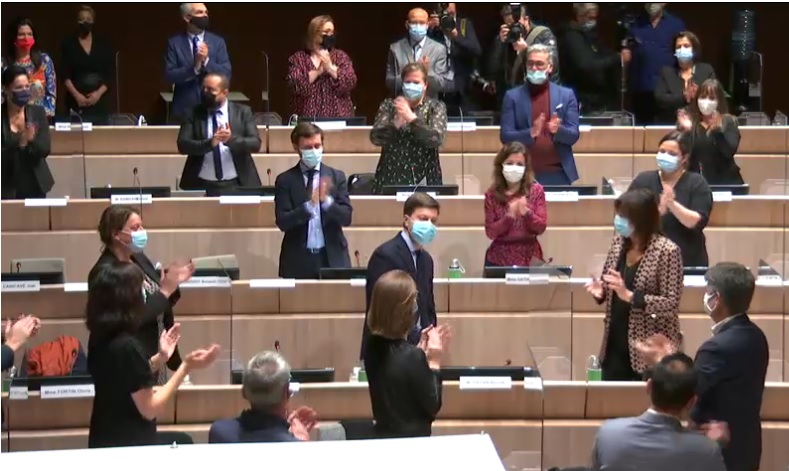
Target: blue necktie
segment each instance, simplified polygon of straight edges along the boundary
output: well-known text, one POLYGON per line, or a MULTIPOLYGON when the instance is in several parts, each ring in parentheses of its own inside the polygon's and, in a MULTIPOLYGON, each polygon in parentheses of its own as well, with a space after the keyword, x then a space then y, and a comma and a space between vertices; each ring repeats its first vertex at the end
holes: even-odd
MULTIPOLYGON (((213 159, 215 174, 217 181, 223 181, 223 173, 221 159, 220 145, 218 143, 212 150, 213 155, 213 159)), ((213 131, 215 133, 219 130, 217 117, 218 111, 212 113, 212 117, 213 131)))
POLYGON ((193 59, 196 59, 197 57, 199 46, 199 38, 195 35, 192 39, 192 43, 193 59))

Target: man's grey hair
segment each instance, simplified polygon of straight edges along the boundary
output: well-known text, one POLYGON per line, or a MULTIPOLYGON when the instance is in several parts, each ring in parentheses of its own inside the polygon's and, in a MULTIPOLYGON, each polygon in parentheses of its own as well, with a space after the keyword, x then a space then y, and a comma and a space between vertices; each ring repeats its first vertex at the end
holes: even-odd
POLYGON ((598 3, 573 3, 573 10, 576 17, 585 15, 592 11, 599 11, 598 3))
POLYGON ((746 313, 750 306, 755 290, 755 277, 748 268, 738 263, 730 262, 721 262, 710 268, 705 275, 705 279, 709 288, 713 291, 719 294, 720 302, 727 308, 729 315, 734 315, 746 313))
POLYGON ((181 3, 180 6, 180 11, 181 15, 191 15, 191 14, 193 10, 193 3, 181 3))
POLYGON ((254 356, 249 362, 243 373, 242 390, 245 399, 257 410, 269 410, 279 405, 283 401, 283 397, 286 393, 291 377, 291 367, 281 354, 271 351, 264 351, 254 356))
POLYGON ((529 45, 526 51, 526 58, 528 58, 531 54, 536 53, 543 53, 547 54, 548 58, 548 63, 553 65, 553 56, 554 48, 550 46, 542 44, 529 45))

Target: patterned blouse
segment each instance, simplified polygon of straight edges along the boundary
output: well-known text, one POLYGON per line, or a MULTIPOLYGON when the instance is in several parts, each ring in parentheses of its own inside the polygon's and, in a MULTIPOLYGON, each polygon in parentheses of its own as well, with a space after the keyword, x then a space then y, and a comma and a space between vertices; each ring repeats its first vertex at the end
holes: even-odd
POLYGON ((396 114, 394 100, 388 98, 382 102, 377 113, 370 135, 371 142, 375 145, 383 148, 375 174, 373 193, 381 193, 382 187, 390 185, 415 185, 425 180, 427 185, 443 185, 443 180, 439 157, 439 149, 443 143, 447 127, 447 114, 445 105, 441 101, 425 98, 421 105, 413 110, 417 117, 414 121, 398 129, 394 123, 396 114))
POLYGON ((492 241, 486 255, 486 262, 496 266, 530 266, 533 259, 544 260, 543 252, 537 237, 545 232, 547 224, 547 209, 544 188, 535 181, 531 186, 528 202, 530 210, 525 216, 513 218, 508 215, 509 202, 515 197, 510 195, 505 202, 499 201, 490 189, 485 193, 485 226, 486 234, 492 241))
POLYGON ((47 117, 53 117, 55 114, 57 91, 57 84, 54 64, 50 57, 45 53, 41 53, 41 64, 38 70, 34 70, 34 66, 32 60, 28 57, 27 59, 15 62, 15 65, 19 66, 27 70, 30 79, 32 96, 31 103, 43 107, 46 111, 47 117))
POLYGON ((354 108, 351 98, 351 93, 358 81, 350 57, 340 49, 332 49, 329 53, 333 64, 338 68, 336 79, 327 73, 320 75, 313 83, 309 84, 309 72, 316 69, 309 52, 302 49, 290 56, 288 73, 286 79, 292 95, 292 109, 298 116, 321 117, 354 117, 354 108))

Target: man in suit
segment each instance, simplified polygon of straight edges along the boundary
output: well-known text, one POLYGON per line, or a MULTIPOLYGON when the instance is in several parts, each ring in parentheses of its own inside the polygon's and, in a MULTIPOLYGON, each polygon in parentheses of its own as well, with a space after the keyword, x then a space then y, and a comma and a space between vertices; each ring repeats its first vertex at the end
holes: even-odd
POLYGON ((225 42, 223 38, 208 31, 209 23, 208 11, 204 3, 182 3, 180 9, 183 20, 186 24, 186 31, 171 37, 168 41, 165 59, 165 74, 167 82, 173 85, 172 115, 177 121, 189 115, 194 107, 201 103, 201 84, 206 74, 215 73, 220 74, 230 80, 232 70, 225 42))
POLYGON ((437 232, 436 224, 440 211, 440 205, 434 198, 425 193, 414 193, 404 203, 402 231, 392 239, 379 246, 373 253, 367 265, 366 290, 366 306, 360 357, 363 359, 369 332, 366 319, 370 306, 373 288, 380 277, 391 270, 401 270, 410 274, 417 286, 418 294, 414 325, 408 336, 408 341, 413 344, 418 344, 423 329, 437 324, 437 318, 433 290, 434 265, 432 257, 424 248, 433 241, 437 232))
POLYGON ((428 70, 428 92, 431 98, 437 98, 440 92, 447 93, 454 90, 453 75, 448 63, 446 46, 439 43, 427 37, 429 18, 427 11, 419 7, 410 11, 405 26, 408 32, 408 36, 390 45, 386 74, 386 85, 393 97, 399 95, 402 86, 401 73, 404 66, 410 63, 417 62, 423 63, 428 70))
POLYGON ((252 187, 261 186, 261 181, 251 154, 260 151, 261 139, 252 113, 249 106, 228 102, 229 80, 224 76, 212 73, 205 76, 202 82, 201 93, 201 104, 192 111, 181 124, 177 144, 179 153, 188 155, 181 178, 180 187, 185 190, 207 190, 237 187, 252 187))
POLYGON ((317 415, 313 409, 303 406, 290 412, 290 390, 291 368, 285 359, 277 352, 261 352, 251 359, 243 373, 242 395, 249 402, 250 408, 241 413, 239 417, 232 419, 220 419, 213 423, 209 431, 209 443, 257 443, 306 441, 310 439, 309 433, 317 423, 317 415))
POLYGON ((579 114, 578 103, 572 90, 548 81, 552 68, 552 48, 542 45, 529 46, 526 55, 525 71, 528 82, 522 86, 509 90, 505 96, 502 107, 500 138, 503 144, 519 142, 528 147, 537 182, 543 185, 570 185, 579 178, 573 153, 572 146, 579 140, 579 114))
POLYGON ((277 227, 284 233, 281 248, 279 266, 279 276, 283 278, 308 279, 318 279, 322 268, 351 268, 347 242, 342 229, 351 225, 353 209, 350 202, 345 173, 322 163, 323 149, 323 134, 321 129, 312 123, 302 122, 295 127, 291 134, 291 142, 300 159, 297 165, 277 176, 275 183, 275 214, 277 227))
MULTIPOLYGON (((698 400, 690 415, 694 425, 704 430, 714 428, 721 423, 727 424, 730 436, 722 451, 728 471, 756 471, 760 466, 762 441, 760 413, 769 358, 769 347, 765 336, 761 329, 749 319, 747 314, 755 289, 755 279, 749 269, 737 263, 724 262, 713 266, 706 274, 707 288, 703 301, 704 307, 714 323, 712 337, 701 345, 696 355, 695 368, 699 375, 699 383, 697 389, 698 400)), ((639 345, 639 349, 648 361, 653 363, 671 352, 670 343, 664 338, 655 335, 646 345, 639 345)))
POLYGON ((475 70, 477 61, 482 53, 481 47, 476 35, 472 21, 469 18, 458 16, 456 3, 447 3, 445 11, 438 11, 430 15, 428 37, 445 46, 449 63, 449 68, 452 72, 454 79, 454 91, 442 94, 442 100, 447 106, 449 116, 460 116, 460 110, 466 114, 476 109, 473 96, 471 77, 475 70))
POLYGON ((650 397, 651 407, 639 417, 613 419, 605 422, 598 431, 592 454, 593 470, 627 470, 652 471, 681 470, 708 471, 726 471, 719 445, 700 433, 684 429, 681 422, 695 402, 695 391, 698 383, 692 360, 681 352, 664 357, 655 367, 652 377, 647 383, 647 391, 650 397))

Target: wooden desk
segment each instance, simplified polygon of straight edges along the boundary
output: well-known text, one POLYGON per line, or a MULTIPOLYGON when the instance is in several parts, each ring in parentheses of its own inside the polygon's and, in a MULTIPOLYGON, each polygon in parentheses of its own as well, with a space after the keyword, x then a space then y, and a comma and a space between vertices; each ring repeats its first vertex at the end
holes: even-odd
MULTIPOLYGON (((258 205, 236 205, 220 204, 219 198, 163 198, 143 207, 146 229, 275 228, 274 202, 270 197, 258 205)), ((106 200, 78 200, 70 200, 66 206, 48 208, 26 207, 22 201, 4 201, 0 204, 3 211, 2 230, 10 232, 29 232, 94 230, 102 212, 110 203, 106 200)), ((784 228, 789 220, 789 197, 734 197, 732 201, 715 203, 709 226, 725 228, 743 227, 752 228, 784 228)), ((614 197, 582 197, 576 202, 548 201, 548 220, 551 227, 611 226, 614 197)), ((397 227, 402 221, 402 202, 393 197, 359 196, 351 198, 353 209, 353 227, 397 227)), ((442 206, 439 221, 441 228, 452 227, 484 226, 484 201, 482 196, 459 196, 455 197, 439 197, 442 206)))

